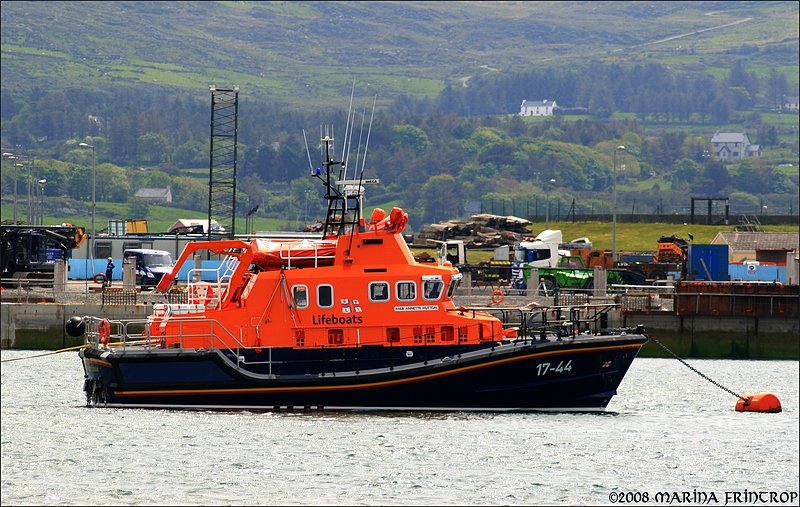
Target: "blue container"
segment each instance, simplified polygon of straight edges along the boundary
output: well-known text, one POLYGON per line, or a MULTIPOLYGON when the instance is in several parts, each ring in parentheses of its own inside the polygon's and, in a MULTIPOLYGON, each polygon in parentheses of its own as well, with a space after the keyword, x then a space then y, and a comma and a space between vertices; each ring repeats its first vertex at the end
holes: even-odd
POLYGON ((687 280, 710 281, 729 281, 728 245, 694 244, 690 244, 688 248, 687 280))

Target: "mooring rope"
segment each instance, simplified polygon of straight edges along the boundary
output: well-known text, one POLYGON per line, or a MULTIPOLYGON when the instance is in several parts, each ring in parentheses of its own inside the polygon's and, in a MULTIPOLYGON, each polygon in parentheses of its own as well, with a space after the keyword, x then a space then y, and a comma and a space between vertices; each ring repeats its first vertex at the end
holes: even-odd
MULTIPOLYGON (((93 345, 90 343, 80 345, 66 348, 35 355, 22 357, 5 359, 0 362, 4 363, 6 362, 17 361, 25 359, 29 359, 47 356, 70 351, 91 347, 93 345)), ((116 342, 114 343, 109 343, 108 346, 121 345, 126 342, 116 342)))
POLYGON ((40 354, 29 356, 15 358, 5 359, 0 362, 8 362, 34 358, 46 356, 79 349, 85 348, 90 346, 92 344, 84 344, 82 345, 76 346, 57 350, 40 354))
POLYGON ((698 370, 690 365, 683 359, 673 352, 668 347, 652 336, 649 336, 649 338, 661 347, 667 352, 684 365, 696 373, 700 376, 714 385, 738 398, 743 400, 747 400, 747 398, 740 395, 715 381, 698 370))

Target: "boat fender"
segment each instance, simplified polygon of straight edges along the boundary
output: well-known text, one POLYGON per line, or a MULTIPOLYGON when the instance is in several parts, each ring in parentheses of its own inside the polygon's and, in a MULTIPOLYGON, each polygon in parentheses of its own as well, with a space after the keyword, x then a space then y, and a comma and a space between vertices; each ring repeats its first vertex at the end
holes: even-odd
POLYGON ((735 410, 738 412, 755 412, 778 413, 782 412, 782 407, 780 401, 774 394, 767 392, 764 392, 751 395, 746 394, 737 399, 735 410))
POLYGON ((79 337, 83 335, 85 331, 85 325, 82 317, 74 316, 69 319, 65 325, 65 330, 69 336, 74 337, 79 337))
POLYGON ((493 291, 491 297, 492 302, 496 304, 501 304, 504 300, 504 292, 500 289, 498 288, 493 291))
POLYGON ((111 331, 111 327, 110 323, 108 319, 104 318, 100 322, 98 326, 98 330, 99 342, 104 345, 108 344, 111 331))
POLYGON ((93 280, 95 283, 99 283, 101 284, 105 282, 106 280, 106 276, 102 273, 98 273, 94 275, 93 280))

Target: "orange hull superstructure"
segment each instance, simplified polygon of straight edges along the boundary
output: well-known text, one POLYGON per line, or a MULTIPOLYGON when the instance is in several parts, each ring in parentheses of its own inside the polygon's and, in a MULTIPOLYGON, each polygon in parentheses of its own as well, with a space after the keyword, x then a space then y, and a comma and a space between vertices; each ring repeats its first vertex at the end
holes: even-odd
MULTIPOLYGON (((457 310, 452 297, 462 275, 448 261, 441 264, 416 262, 401 233, 403 229, 387 220, 361 225, 350 234, 318 240, 225 240, 190 244, 181 255, 172 274, 164 277, 157 290, 165 290, 173 281, 180 267, 196 253, 206 250, 235 259, 231 274, 215 282, 189 283, 190 305, 159 308, 152 318, 149 327, 151 337, 161 339, 164 347, 230 348, 245 347, 354 347, 368 345, 401 346, 471 344, 505 338, 500 321, 487 313, 457 310), (209 288, 213 295, 196 289, 200 286, 209 288)), ((393 216, 406 216, 398 207, 393 216)))

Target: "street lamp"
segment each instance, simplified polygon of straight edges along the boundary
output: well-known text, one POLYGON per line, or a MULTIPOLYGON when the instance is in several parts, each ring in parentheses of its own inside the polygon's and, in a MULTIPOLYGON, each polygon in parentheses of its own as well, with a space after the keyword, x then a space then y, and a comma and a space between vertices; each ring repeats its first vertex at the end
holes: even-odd
POLYGON ((10 160, 14 167, 13 176, 13 223, 16 224, 17 222, 17 170, 18 172, 16 160, 18 158, 11 152, 3 152, 2 155, 3 159, 10 160))
MULTIPOLYGON (((94 268, 94 251, 95 229, 96 205, 96 163, 95 146, 83 142, 78 145, 81 148, 92 150, 92 199, 91 222, 91 233, 89 241, 89 248, 92 260, 93 270, 94 268)), ((87 277, 89 276, 87 272, 87 277)))
MULTIPOLYGON (((16 225, 17 222, 17 184, 19 173, 19 169, 25 165, 17 161, 14 165, 15 169, 14 170, 14 189, 13 212, 13 220, 16 225)), ((9 157, 15 159, 18 157, 9 157)))
POLYGON ((613 155, 613 168, 612 191, 612 262, 617 262, 616 232, 616 228, 617 216, 616 218, 617 204, 616 177, 617 171, 617 153, 621 151, 625 151, 625 147, 621 145, 615 148, 613 155))
POLYGON ((556 180, 551 178, 549 181, 549 185, 546 189, 546 220, 545 229, 549 229, 549 214, 550 208, 549 193, 553 186, 556 182, 556 180))
POLYGON ((43 226, 43 219, 44 213, 43 202, 43 198, 45 185, 47 180, 43 178, 38 180, 38 183, 40 188, 39 211, 39 225, 43 226))

